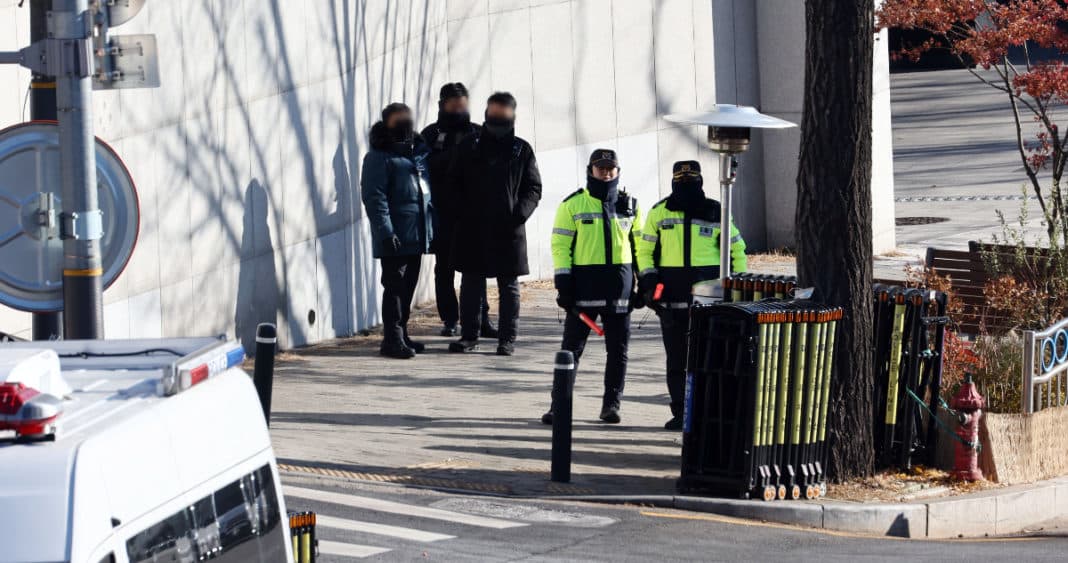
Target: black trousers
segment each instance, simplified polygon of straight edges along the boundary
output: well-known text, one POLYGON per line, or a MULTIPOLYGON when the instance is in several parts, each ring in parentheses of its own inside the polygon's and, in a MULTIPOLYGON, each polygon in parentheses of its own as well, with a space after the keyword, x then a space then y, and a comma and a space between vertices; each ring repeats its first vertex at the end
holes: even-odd
MULTIPOLYGON (((612 407, 619 408, 624 388, 628 357, 630 333, 630 313, 606 313, 593 309, 583 311, 594 320, 599 320, 603 325, 605 345, 607 355, 604 379, 603 407, 612 407)), ((574 354, 577 365, 586 345, 591 329, 579 317, 575 312, 568 312, 565 319, 562 349, 570 351, 574 354)))
MULTIPOLYGON (((486 300, 486 277, 467 273, 461 275, 460 308, 460 320, 462 327, 462 339, 470 341, 478 339, 481 327, 481 320, 486 300)), ((498 277, 497 282, 499 291, 498 320, 499 341, 504 342, 515 342, 517 334, 517 328, 520 309, 520 297, 518 277, 498 277)))
MULTIPOLYGON (((440 318, 445 326, 456 326, 460 319, 459 301, 455 287, 455 272, 454 267, 449 258, 449 251, 437 253, 434 271, 436 302, 440 318)), ((489 324, 489 305, 484 292, 482 299, 483 303, 482 307, 481 324, 485 325, 489 324)))
POLYGON ((411 306, 418 280, 421 264, 421 255, 386 257, 380 258, 382 269, 381 282, 384 289, 382 301, 383 336, 383 346, 396 346, 403 342, 407 335, 407 324, 410 316, 411 306))
POLYGON ((682 416, 684 409, 687 361, 689 309, 670 309, 659 313, 663 341, 666 354, 666 380, 670 398, 670 408, 673 416, 682 416))

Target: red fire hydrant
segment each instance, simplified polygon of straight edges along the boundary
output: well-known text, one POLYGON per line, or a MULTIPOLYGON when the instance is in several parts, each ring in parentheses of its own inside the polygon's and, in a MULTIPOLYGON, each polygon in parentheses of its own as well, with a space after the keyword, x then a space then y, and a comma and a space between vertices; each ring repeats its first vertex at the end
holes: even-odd
POLYGON ((955 447, 955 462, 952 474, 954 478, 970 481, 976 481, 984 479, 982 473, 978 466, 979 440, 979 422, 984 404, 984 398, 979 394, 969 372, 957 393, 951 401, 951 408, 957 411, 960 424, 957 433, 961 440, 955 447))

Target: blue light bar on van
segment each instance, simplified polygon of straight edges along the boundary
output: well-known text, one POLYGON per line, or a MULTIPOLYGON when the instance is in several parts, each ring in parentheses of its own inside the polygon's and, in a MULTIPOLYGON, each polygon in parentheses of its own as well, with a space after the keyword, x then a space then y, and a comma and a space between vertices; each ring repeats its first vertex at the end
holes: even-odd
POLYGON ((234 367, 239 366, 245 359, 244 351, 239 342, 231 341, 213 347, 202 354, 181 362, 175 366, 171 373, 165 375, 161 380, 159 388, 159 394, 165 396, 174 395, 234 367))

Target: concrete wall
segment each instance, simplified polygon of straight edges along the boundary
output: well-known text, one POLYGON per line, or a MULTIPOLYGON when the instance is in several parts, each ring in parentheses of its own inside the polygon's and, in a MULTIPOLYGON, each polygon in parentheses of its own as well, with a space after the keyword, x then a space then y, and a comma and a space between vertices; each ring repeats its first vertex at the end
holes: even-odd
MULTIPOLYGON (((529 224, 533 276, 551 273, 548 240, 555 203, 580 185, 588 152, 603 145, 621 151, 625 185, 649 207, 667 187, 672 160, 707 157, 697 128, 677 128, 660 119, 663 114, 695 110, 715 102, 710 47, 712 8, 704 0, 400 0, 184 0, 148 3, 143 13, 116 33, 157 33, 162 55, 162 88, 94 94, 96 134, 112 143, 128 164, 139 188, 143 216, 140 242, 125 274, 105 295, 106 334, 112 337, 233 333, 247 340, 258 321, 278 321, 284 346, 299 346, 378 323, 378 268, 370 253, 367 225, 359 200, 359 164, 367 148, 366 132, 386 102, 403 99, 415 109, 420 125, 434 118, 436 93, 441 83, 457 79, 469 84, 477 114, 484 98, 497 89, 510 90, 520 99, 518 132, 536 146, 545 183, 544 203, 529 224)), ((0 49, 25 45, 28 11, 13 0, 0 0, 0 49)), ((5 67, 0 89, 0 125, 21 121, 19 103, 29 76, 5 67)), ((15 333, 28 329, 28 317, 4 311, 0 326, 15 333)), ((430 283, 422 283, 419 299, 429 298, 430 283)))
MULTIPOLYGON (((556 203, 582 183, 587 155, 598 146, 620 151, 624 183, 646 209, 668 191, 672 161, 699 158, 711 172, 717 168, 698 127, 678 127, 661 119, 668 113, 693 111, 721 101, 763 105, 765 110, 794 119, 801 66, 796 64, 799 19, 765 12, 765 2, 692 0, 183 0, 149 2, 143 13, 116 33, 156 33, 161 49, 162 89, 95 93, 95 132, 113 145, 127 163, 139 188, 142 213, 141 238, 126 272, 105 295, 105 323, 108 338, 230 334, 249 342, 256 323, 275 320, 284 346, 300 346, 377 324, 380 288, 359 193, 359 165, 367 149, 366 132, 386 103, 402 99, 415 109, 420 126, 435 118, 438 86, 457 79, 470 87, 475 115, 493 90, 509 90, 519 98, 517 132, 535 145, 545 184, 543 204, 528 225, 533 277, 550 276, 549 234, 556 203), (784 62, 775 57, 780 33, 792 58, 784 62), (769 82, 781 71, 784 85, 769 82)), ((792 212, 778 194, 793 191, 796 132, 758 140, 742 162, 738 223, 755 249, 786 240, 784 232, 765 225, 792 225, 792 212)), ((0 66, 0 126, 20 122, 28 73, 0 66)), ((27 44, 28 8, 17 8, 17 0, 0 0, 0 50, 27 44)), ((0 330, 27 331, 29 317, 0 308, 0 330)), ((430 297, 430 258, 426 259, 419 300, 430 297)), ((768 1, 789 12, 801 1, 768 1)))

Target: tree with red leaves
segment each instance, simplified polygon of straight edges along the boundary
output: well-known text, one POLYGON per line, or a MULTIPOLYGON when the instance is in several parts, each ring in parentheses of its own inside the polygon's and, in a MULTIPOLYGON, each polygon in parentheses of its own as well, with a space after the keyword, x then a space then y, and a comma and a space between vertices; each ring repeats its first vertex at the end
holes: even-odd
POLYGON ((1068 21, 1068 7, 1060 0, 886 0, 876 14, 879 28, 917 29, 931 33, 931 38, 919 45, 907 46, 892 55, 917 60, 923 53, 945 45, 979 81, 1004 93, 1009 99, 1016 126, 1016 143, 1025 173, 1042 210, 1051 245, 1068 245, 1068 205, 1063 194, 1061 182, 1068 159, 1068 135, 1062 135, 1054 119, 1055 110, 1068 107, 1068 65, 1058 59, 1036 60, 1031 47, 1055 50, 1059 55, 1068 55, 1068 34, 1060 27, 1068 21), (1037 133, 1032 140, 1025 140, 1023 120, 1029 116, 1037 126, 1037 133), (1037 173, 1048 169, 1052 180, 1047 190, 1037 173), (1010 49, 1023 53, 1022 60, 1010 61, 1010 49))

